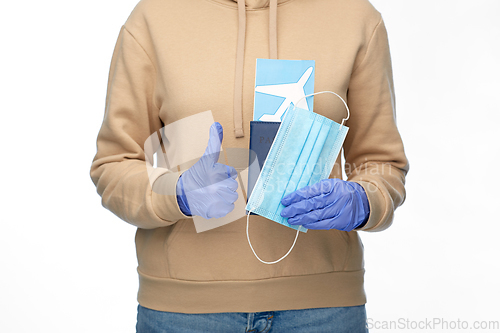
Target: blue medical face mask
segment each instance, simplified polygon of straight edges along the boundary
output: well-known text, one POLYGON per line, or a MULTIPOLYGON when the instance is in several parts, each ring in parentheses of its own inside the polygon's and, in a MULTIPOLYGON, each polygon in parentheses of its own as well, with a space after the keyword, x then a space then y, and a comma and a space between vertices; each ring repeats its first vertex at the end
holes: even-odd
POLYGON ((306 97, 327 92, 335 95, 343 101, 348 113, 348 117, 339 124, 330 119, 310 111, 299 108, 294 105, 290 105, 280 126, 262 169, 247 203, 246 210, 252 212, 289 227, 297 230, 295 241, 289 251, 279 260, 272 262, 265 262, 257 256, 251 244, 248 234, 248 221, 249 215, 247 215, 247 238, 254 254, 261 262, 269 264, 276 263, 285 258, 291 251, 298 237, 299 231, 307 231, 303 226, 291 226, 280 214, 285 207, 281 204, 281 199, 296 190, 328 178, 343 144, 349 128, 343 125, 349 117, 349 109, 343 99, 334 92, 325 91, 305 96, 306 97))

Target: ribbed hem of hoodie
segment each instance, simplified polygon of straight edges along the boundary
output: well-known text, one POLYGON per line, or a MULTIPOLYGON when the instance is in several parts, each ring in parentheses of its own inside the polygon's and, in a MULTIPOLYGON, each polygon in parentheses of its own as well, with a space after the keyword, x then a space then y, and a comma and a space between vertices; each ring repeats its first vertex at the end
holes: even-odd
POLYGON ((138 269, 139 279, 138 303, 144 307, 159 311, 186 313, 254 312, 292 310, 314 308, 355 306, 365 304, 366 298, 363 285, 364 279, 364 270, 343 272, 335 272, 309 275, 282 277, 259 280, 239 281, 194 281, 155 277, 145 274, 138 269))

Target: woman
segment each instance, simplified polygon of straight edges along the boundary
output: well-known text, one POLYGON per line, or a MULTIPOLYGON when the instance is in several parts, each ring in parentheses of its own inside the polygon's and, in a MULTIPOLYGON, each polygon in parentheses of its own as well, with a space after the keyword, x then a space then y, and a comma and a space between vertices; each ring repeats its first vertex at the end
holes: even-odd
MULTIPOLYGON (((382 17, 367 0, 271 0, 191 0, 187 1, 141 0, 121 28, 111 62, 105 113, 90 174, 105 207, 127 222, 137 226, 136 242, 140 283, 137 332, 278 332, 366 332, 363 250, 358 231, 382 231, 392 224, 394 211, 405 199, 404 181, 409 166, 396 123, 391 63, 387 36, 382 17), (145 141, 164 126, 208 110, 219 125, 213 125, 210 144, 222 142, 222 127, 225 132, 222 148, 249 148, 249 124, 252 117, 256 58, 316 60, 315 91, 335 91, 346 100, 350 108, 349 131, 343 147, 348 181, 341 180, 340 157, 326 184, 332 189, 326 197, 319 210, 327 206, 336 208, 328 220, 342 214, 342 223, 309 223, 310 230, 299 237, 294 249, 286 259, 274 265, 264 265, 255 259, 246 241, 244 218, 210 231, 197 233, 191 220, 193 215, 203 215, 203 208, 194 208, 183 200, 183 187, 196 166, 182 170, 172 168, 151 174, 146 167, 145 141), (349 203, 347 208, 335 206, 335 202, 349 203)), ((252 217, 252 241, 262 258, 276 258, 290 247, 295 231, 256 215, 252 217)), ((331 107, 331 98, 316 98, 313 111, 340 123, 345 110, 331 107)), ((193 141, 206 145, 206 136, 197 140, 199 133, 192 132, 193 141)), ((236 178, 231 169, 226 178, 236 178)))

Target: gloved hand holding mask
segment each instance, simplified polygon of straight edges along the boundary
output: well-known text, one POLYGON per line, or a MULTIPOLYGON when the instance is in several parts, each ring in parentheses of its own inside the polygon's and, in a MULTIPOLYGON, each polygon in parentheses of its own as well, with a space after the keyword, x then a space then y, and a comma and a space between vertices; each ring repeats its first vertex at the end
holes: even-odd
POLYGON ((288 194, 280 201, 285 207, 281 212, 281 216, 288 218, 288 223, 292 225, 302 225, 308 229, 336 229, 346 231, 350 231, 364 224, 368 219, 370 211, 367 196, 362 186, 357 183, 334 178, 335 179, 326 179, 288 194))
POLYGON ((181 175, 176 186, 177 199, 181 211, 186 215, 195 215, 200 216, 206 219, 223 217, 234 209, 234 203, 238 197, 236 190, 238 186, 238 182, 236 181, 237 173, 233 167, 222 164, 218 162, 223 136, 223 130, 221 124, 215 121, 210 128, 210 132, 208 144, 204 154, 198 162, 181 175))

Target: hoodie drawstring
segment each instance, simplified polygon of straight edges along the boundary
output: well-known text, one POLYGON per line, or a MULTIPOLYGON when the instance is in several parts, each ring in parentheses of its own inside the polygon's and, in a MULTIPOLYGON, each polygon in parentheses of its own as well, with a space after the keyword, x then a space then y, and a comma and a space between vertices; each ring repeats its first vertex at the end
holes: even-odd
POLYGON ((277 0, 270 0, 269 19, 269 45, 270 59, 277 59, 277 0))
POLYGON ((234 92, 233 116, 235 136, 237 138, 244 136, 243 129, 242 99, 243 87, 244 52, 246 28, 246 15, 245 0, 238 0, 238 34, 237 41, 236 64, 234 92))
MULTIPOLYGON (((244 137, 243 126, 242 93, 243 95, 243 80, 244 60, 246 29, 246 11, 245 0, 237 0, 238 8, 238 34, 237 41, 236 64, 235 74, 234 95, 233 116, 235 137, 237 138, 244 137)), ((270 0, 269 17, 269 55, 270 59, 277 59, 277 0, 270 0)))

